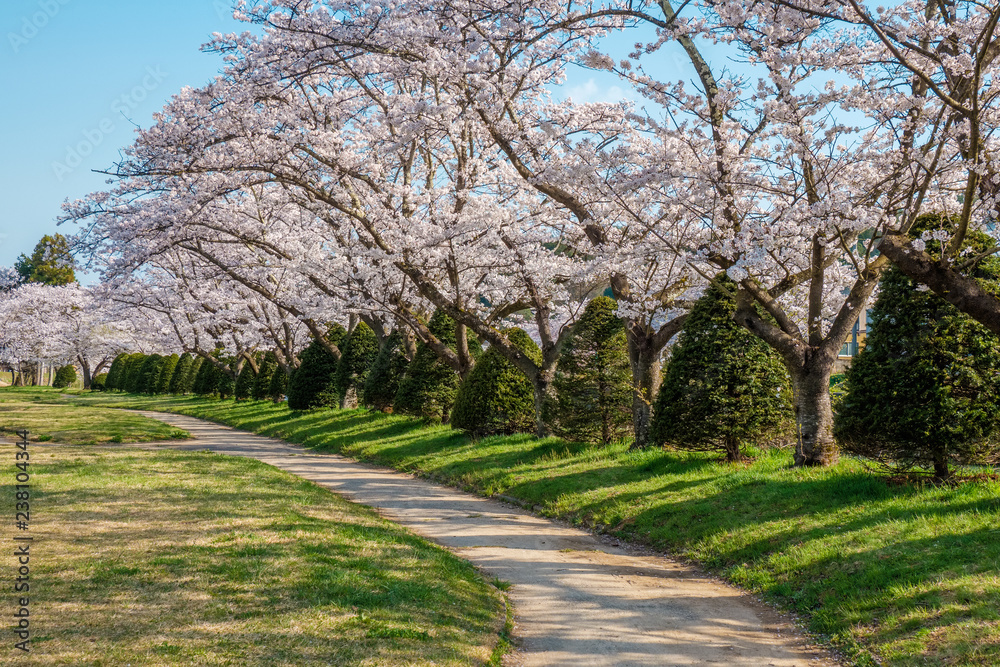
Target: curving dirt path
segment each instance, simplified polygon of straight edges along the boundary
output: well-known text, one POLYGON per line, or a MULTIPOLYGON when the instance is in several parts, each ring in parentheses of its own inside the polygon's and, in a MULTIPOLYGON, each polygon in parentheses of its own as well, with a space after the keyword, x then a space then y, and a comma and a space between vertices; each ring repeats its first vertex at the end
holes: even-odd
POLYGON ((794 628, 744 594, 666 558, 633 553, 603 542, 592 534, 535 516, 497 501, 474 496, 404 474, 362 464, 338 455, 310 453, 301 447, 186 416, 140 411, 145 415, 189 431, 196 439, 154 444, 159 447, 212 451, 231 455, 251 457, 317 483, 356 502, 377 508, 384 516, 445 547, 492 575, 513 584, 508 594, 515 605, 515 635, 520 647, 507 664, 525 667, 582 666, 602 667, 700 665, 799 667, 837 664, 812 646, 794 628))

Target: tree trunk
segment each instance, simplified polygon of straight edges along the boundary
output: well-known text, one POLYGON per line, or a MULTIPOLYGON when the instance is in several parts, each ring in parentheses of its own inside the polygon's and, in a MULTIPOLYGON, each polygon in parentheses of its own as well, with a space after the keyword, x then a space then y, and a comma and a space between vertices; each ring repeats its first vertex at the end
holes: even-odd
POLYGON ((417 344, 416 337, 413 331, 410 327, 402 327, 403 349, 405 358, 409 361, 412 361, 415 356, 417 348, 417 344))
POLYGON ((726 458, 727 462, 735 463, 741 461, 743 458, 740 443, 737 439, 730 437, 726 437, 724 441, 724 445, 726 453, 726 458))
POLYGON ((347 389, 340 403, 340 409, 354 409, 358 407, 358 398, 356 386, 352 384, 347 389))
POLYGON ((114 360, 111 358, 105 357, 98 363, 96 367, 92 368, 90 372, 91 374, 91 380, 101 374, 104 370, 114 360))
POLYGON ((650 445, 649 440, 652 417, 652 406, 661 381, 661 371, 659 358, 660 352, 648 339, 638 340, 632 335, 628 335, 629 355, 633 381, 633 399, 632 410, 634 441, 632 447, 636 449, 643 449, 650 445))
POLYGON ((946 453, 943 450, 936 453, 934 459, 934 480, 938 482, 943 482, 949 479, 951 474, 946 453))
POLYGON ((554 375, 554 368, 547 371, 543 370, 536 373, 532 379, 534 399, 535 420, 536 428, 535 435, 539 438, 544 438, 549 436, 549 430, 544 418, 544 411, 547 394, 554 375))
POLYGON ((612 435, 612 412, 613 408, 611 404, 610 397, 611 393, 609 384, 604 376, 603 372, 598 372, 598 391, 599 403, 598 407, 600 415, 602 436, 602 444, 606 446, 610 443, 612 435))
POLYGON ((468 330, 465 324, 458 322, 455 327, 456 337, 456 351, 460 364, 459 375, 463 381, 467 378, 472 369, 474 362, 468 344, 468 330))
POLYGON ((90 366, 86 359, 78 355, 77 359, 80 364, 83 376, 83 387, 85 390, 90 389, 92 381, 90 366))
POLYGON ((794 461, 796 466, 807 466, 830 465, 838 461, 838 451, 833 436, 833 418, 829 390, 829 382, 836 357, 812 348, 805 351, 803 363, 792 365, 785 361, 792 379, 793 398, 797 427, 797 438, 794 461))

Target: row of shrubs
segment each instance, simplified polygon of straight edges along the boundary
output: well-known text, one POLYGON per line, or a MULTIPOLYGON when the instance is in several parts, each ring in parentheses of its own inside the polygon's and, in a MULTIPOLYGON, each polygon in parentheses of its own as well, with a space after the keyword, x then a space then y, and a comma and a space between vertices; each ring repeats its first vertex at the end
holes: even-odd
MULTIPOLYGON (((234 373, 235 359, 128 354, 116 358, 102 388, 133 393, 190 393, 260 400, 281 400, 284 393, 292 410, 365 407, 442 421, 477 436, 534 432, 536 409, 532 385, 520 370, 495 349, 485 349, 474 335, 467 333, 467 346, 476 363, 464 380, 425 343, 417 342, 415 353, 407 355, 401 333, 395 330, 381 341, 364 321, 349 331, 337 324, 330 328, 324 341, 314 340, 299 354, 299 365, 287 376, 270 351, 234 373), (334 345, 341 351, 338 359, 329 349, 334 345)), ((732 459, 740 458, 747 442, 783 442, 791 431, 790 383, 782 365, 768 347, 732 322, 732 285, 720 277, 720 286, 712 287, 689 317, 689 324, 669 364, 652 425, 653 442, 695 449, 719 449, 732 459), (730 355, 719 355, 719 346, 735 351, 730 355)), ((553 434, 576 441, 606 443, 631 437, 633 388, 625 330, 612 299, 602 296, 591 301, 562 349, 557 370, 542 409, 544 421, 553 434)), ((440 310, 427 323, 432 335, 453 350, 457 349, 456 322, 440 310)), ((525 331, 514 328, 504 331, 510 341, 540 364, 542 351, 525 331)))
POLYGON ((256 359, 260 371, 255 373, 248 363, 234 381, 232 371, 234 359, 214 358, 210 360, 189 354, 164 356, 159 354, 123 353, 115 358, 107 374, 95 377, 91 388, 100 391, 118 390, 130 393, 153 394, 181 394, 218 395, 224 397, 283 400, 285 388, 285 373, 278 366, 276 357, 269 352, 256 359))
MULTIPOLYGON (((987 463, 1000 459, 1000 346, 995 336, 933 294, 919 289, 894 268, 885 275, 866 344, 847 373, 847 392, 835 405, 835 433, 846 451, 901 469, 927 469, 944 479, 954 464, 987 463)), ((299 354, 299 366, 287 376, 270 352, 233 374, 234 360, 151 355, 122 355, 113 363, 105 387, 140 393, 199 393, 227 397, 281 400, 284 393, 292 410, 360 406, 435 419, 478 436, 534 432, 536 409, 531 382, 496 349, 483 349, 476 337, 467 333, 467 346, 476 363, 464 380, 426 344, 418 342, 415 353, 408 356, 399 331, 380 340, 366 324, 360 323, 350 332, 334 324, 324 342, 315 340, 299 354), (330 350, 331 344, 340 350, 339 360, 330 350)), ((654 403, 650 437, 651 444, 721 453, 729 460, 744 459, 749 445, 783 445, 795 439, 790 378, 773 349, 734 322, 735 285, 721 274, 692 309, 664 370, 662 385, 654 403)), ((606 443, 631 436, 633 388, 625 331, 613 300, 599 297, 591 301, 563 347, 549 396, 543 401, 542 418, 553 433, 571 440, 606 443)), ((457 348, 456 323, 440 310, 431 317, 427 328, 453 351, 457 348)), ((972 268, 972 276, 996 293, 1000 259, 986 258, 972 268)), ((524 330, 507 329, 507 338, 539 362, 542 353, 524 330)))

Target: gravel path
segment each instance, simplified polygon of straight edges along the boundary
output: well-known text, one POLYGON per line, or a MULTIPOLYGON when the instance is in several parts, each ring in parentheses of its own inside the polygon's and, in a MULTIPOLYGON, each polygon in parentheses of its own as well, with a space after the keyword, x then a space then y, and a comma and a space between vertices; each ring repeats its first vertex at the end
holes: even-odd
POLYGON ((604 542, 590 533, 534 516, 495 500, 481 498, 404 474, 362 464, 338 455, 310 453, 302 447, 180 415, 141 411, 145 415, 189 431, 196 439, 155 444, 159 447, 211 451, 256 459, 315 482, 351 500, 377 508, 382 515, 447 548, 481 568, 487 574, 512 583, 509 595, 515 607, 515 637, 520 647, 507 664, 525 667, 640 666, 711 665, 796 667, 836 665, 831 659, 808 644, 800 633, 769 610, 740 592, 668 559, 641 554, 604 542))

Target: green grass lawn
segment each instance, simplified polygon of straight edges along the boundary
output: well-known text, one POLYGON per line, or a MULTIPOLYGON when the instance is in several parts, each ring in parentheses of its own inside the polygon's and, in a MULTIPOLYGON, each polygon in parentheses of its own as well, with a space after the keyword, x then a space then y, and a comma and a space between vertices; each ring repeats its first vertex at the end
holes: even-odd
POLYGON ((426 426, 413 419, 358 410, 296 413, 267 402, 240 403, 190 397, 129 397, 91 394, 75 399, 88 404, 110 404, 173 411, 411 471, 487 495, 502 493, 541 507, 540 512, 663 549, 694 562, 804 618, 811 630, 836 644, 854 664, 919 665, 1000 665, 1000 483, 979 481, 954 488, 891 486, 851 459, 827 469, 792 469, 790 451, 764 452, 750 465, 721 465, 707 455, 659 451, 630 452, 624 446, 598 447, 518 436, 472 441, 446 427, 426 426))
POLYGON ((30 432, 29 439, 33 441, 80 445, 104 443, 132 443, 190 437, 188 433, 153 419, 100 407, 85 406, 65 401, 56 390, 41 388, 17 388, 8 387, 0 389, 0 433, 13 434, 16 430, 26 429, 30 432))
MULTIPOLYGON (((38 446, 31 449, 32 481, 32 665, 231 665, 268 667, 280 665, 481 665, 490 659, 505 621, 503 595, 465 562, 377 516, 374 511, 347 502, 313 484, 256 461, 201 452, 38 446)), ((5 481, 4 497, 12 508, 12 473, 5 481)))

